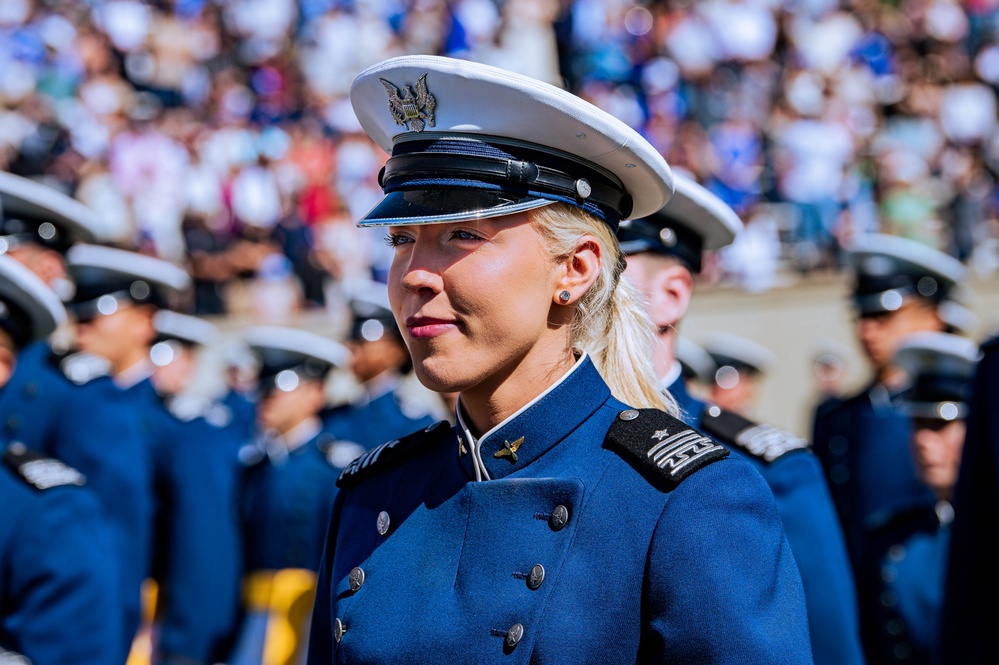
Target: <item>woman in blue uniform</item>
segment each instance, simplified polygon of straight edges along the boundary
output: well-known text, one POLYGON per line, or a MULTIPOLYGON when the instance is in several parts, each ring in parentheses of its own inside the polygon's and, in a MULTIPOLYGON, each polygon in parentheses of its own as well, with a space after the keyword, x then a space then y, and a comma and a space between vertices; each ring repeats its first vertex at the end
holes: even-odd
POLYGON ((310 646, 310 662, 701 662, 812 662, 801 582, 769 489, 749 465, 669 414, 650 363, 651 329, 632 290, 619 278, 624 266, 613 231, 622 217, 650 214, 667 203, 672 177, 662 157, 629 127, 560 89, 503 70, 445 58, 416 56, 391 59, 362 73, 352 87, 351 100, 362 126, 391 156, 380 179, 387 196, 360 224, 387 225, 395 254, 389 278, 389 296, 421 381, 432 390, 458 392, 456 427, 439 424, 368 451, 341 474, 319 579, 310 646))
POLYGON ((912 419, 911 456, 918 476, 933 492, 934 500, 895 508, 874 516, 867 522, 866 549, 859 570, 862 630, 868 665, 895 663, 930 664, 968 661, 942 659, 940 645, 944 585, 954 508, 952 504, 966 433, 965 423, 979 351, 975 342, 952 334, 925 332, 904 337, 895 355, 895 361, 911 379, 911 388, 904 394, 903 411, 912 419))

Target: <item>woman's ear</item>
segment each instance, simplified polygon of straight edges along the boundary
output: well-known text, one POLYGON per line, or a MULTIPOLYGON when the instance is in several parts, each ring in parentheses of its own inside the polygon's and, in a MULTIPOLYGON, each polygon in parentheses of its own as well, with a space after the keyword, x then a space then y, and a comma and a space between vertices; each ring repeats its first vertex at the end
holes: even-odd
POLYGON ((560 262, 555 292, 552 297, 556 304, 569 305, 575 303, 587 291, 597 278, 601 270, 602 249, 597 239, 591 235, 584 235, 580 239, 574 252, 560 262))

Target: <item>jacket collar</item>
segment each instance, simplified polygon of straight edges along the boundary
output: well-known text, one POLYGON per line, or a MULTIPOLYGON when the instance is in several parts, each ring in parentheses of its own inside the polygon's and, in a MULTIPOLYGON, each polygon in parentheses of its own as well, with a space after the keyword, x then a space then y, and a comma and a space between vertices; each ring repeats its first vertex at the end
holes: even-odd
POLYGON ((583 355, 565 376, 543 393, 505 420, 476 440, 464 425, 459 398, 457 428, 460 463, 470 478, 485 480, 502 478, 525 467, 564 439, 603 405, 611 395, 609 389, 587 355, 583 355))

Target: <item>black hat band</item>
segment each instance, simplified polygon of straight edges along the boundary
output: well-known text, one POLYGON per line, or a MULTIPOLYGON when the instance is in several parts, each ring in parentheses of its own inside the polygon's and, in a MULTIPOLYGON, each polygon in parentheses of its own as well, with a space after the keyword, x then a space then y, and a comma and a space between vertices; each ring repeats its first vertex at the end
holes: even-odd
POLYGON ((485 190, 500 190, 573 205, 595 215, 615 228, 620 220, 630 215, 632 208, 632 199, 617 180, 594 166, 572 158, 517 145, 450 138, 406 141, 397 144, 378 179, 385 193, 428 188, 461 188, 485 190))

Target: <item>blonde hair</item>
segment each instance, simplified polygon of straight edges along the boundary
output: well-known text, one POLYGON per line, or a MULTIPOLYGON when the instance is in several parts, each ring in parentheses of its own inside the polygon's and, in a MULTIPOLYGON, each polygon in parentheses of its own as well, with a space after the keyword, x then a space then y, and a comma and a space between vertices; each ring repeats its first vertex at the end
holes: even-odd
POLYGON ((583 235, 595 236, 601 248, 601 267, 596 280, 575 306, 570 338, 572 348, 586 351, 616 398, 628 405, 640 408, 659 408, 676 416, 679 410, 675 401, 660 384, 653 362, 654 327, 638 293, 630 283, 620 278, 625 265, 616 236, 608 225, 588 213, 563 203, 556 203, 536 210, 533 214, 535 224, 555 261, 563 260, 574 254, 583 235))

